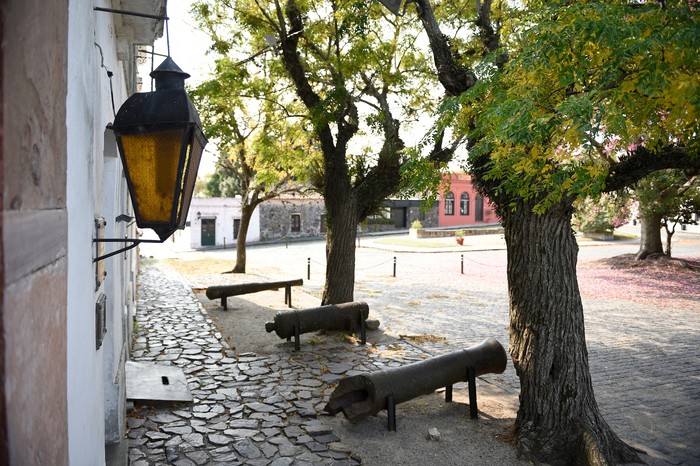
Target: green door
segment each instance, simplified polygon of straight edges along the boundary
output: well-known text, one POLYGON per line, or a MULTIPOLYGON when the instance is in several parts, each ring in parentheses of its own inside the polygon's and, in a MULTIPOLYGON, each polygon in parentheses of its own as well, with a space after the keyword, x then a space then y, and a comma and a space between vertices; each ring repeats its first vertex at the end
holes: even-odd
POLYGON ((201 219, 201 246, 215 246, 215 219, 201 219))

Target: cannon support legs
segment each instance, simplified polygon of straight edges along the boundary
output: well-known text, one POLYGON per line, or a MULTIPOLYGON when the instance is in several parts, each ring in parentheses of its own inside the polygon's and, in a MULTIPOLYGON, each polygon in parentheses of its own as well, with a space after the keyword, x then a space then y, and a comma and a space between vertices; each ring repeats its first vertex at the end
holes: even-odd
MULTIPOLYGON (((358 311, 361 330, 361 344, 364 345, 366 344, 366 330, 365 317, 363 317, 362 310, 358 311)), ((294 339, 294 351, 300 351, 300 330, 299 332, 300 325, 293 325, 294 339)), ((291 341, 291 337, 287 337, 287 341, 291 341)))
MULTIPOLYGON (((468 387, 470 414, 470 419, 478 419, 478 413, 476 389, 476 381, 475 370, 472 366, 466 368, 468 387)), ((393 395, 388 395, 386 401, 388 420, 388 431, 396 431, 396 412, 394 399, 393 395)), ((450 384, 445 387, 445 402, 453 402, 453 384, 450 384)))

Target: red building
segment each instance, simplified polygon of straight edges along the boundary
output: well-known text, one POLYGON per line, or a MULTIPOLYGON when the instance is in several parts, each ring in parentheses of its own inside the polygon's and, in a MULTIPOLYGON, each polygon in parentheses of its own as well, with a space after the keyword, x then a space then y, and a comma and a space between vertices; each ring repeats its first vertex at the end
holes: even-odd
POLYGON ((470 175, 463 173, 451 173, 445 177, 444 181, 449 181, 449 186, 443 186, 440 191, 439 215, 438 222, 439 227, 500 223, 500 221, 491 206, 489 200, 478 193, 472 183, 470 175))

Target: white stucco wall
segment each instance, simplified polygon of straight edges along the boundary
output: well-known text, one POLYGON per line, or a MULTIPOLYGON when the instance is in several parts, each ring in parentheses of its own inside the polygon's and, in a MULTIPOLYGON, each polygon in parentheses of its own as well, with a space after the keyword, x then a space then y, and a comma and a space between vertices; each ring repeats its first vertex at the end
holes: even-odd
POLYGON ((70 2, 69 7, 67 132, 68 138, 67 191, 68 225, 68 282, 67 299, 68 303, 67 326, 68 339, 67 358, 67 373, 69 464, 104 464, 104 425, 103 421, 104 405, 103 391, 95 389, 102 386, 103 374, 102 356, 95 348, 95 336, 94 307, 95 297, 92 249, 85 246, 91 244, 94 232, 94 217, 95 171, 101 171, 101 167, 95 167, 95 153, 101 153, 101 148, 96 147, 94 128, 94 117, 100 110, 96 101, 97 72, 100 68, 99 52, 93 44, 96 17, 89 2, 70 2))
MULTIPOLYGON (((125 310, 129 305, 127 294, 129 286, 123 279, 132 275, 134 260, 130 254, 108 258, 105 263, 107 278, 96 290, 94 255, 95 217, 104 217, 107 223, 106 237, 123 237, 126 232, 124 223, 115 224, 115 217, 126 208, 125 187, 120 164, 113 147, 105 147, 105 127, 113 118, 109 78, 103 65, 113 72, 112 82, 116 107, 127 98, 122 68, 116 58, 113 15, 96 13, 91 2, 69 2, 67 130, 67 189, 66 198, 68 214, 67 378, 69 463, 73 465, 100 465, 105 463, 105 441, 116 441, 123 432, 124 413, 123 386, 123 361, 125 357, 125 310), (96 349, 95 303, 102 293, 107 297, 107 331, 101 348, 96 349)), ((119 248, 120 244, 106 244, 107 251, 119 248)))
MULTIPOLYGON (((215 219, 215 246, 235 247, 236 241, 233 228, 234 220, 241 218, 240 197, 234 198, 193 198, 191 204, 188 217, 190 221, 190 244, 193 249, 202 248, 201 219, 215 219)), ((260 226, 259 209, 256 208, 251 219, 247 234, 246 243, 256 242, 260 240, 260 226)))
MULTIPOLYGON (((103 342, 105 409, 105 442, 110 443, 117 443, 124 437, 126 420, 125 399, 125 362, 128 356, 128 331, 129 307, 133 300, 132 289, 130 280, 135 274, 135 256, 131 253, 124 253, 106 260, 107 277, 104 284, 103 291, 107 299, 106 319, 108 330, 103 342)), ((105 236, 112 238, 128 236, 133 237, 132 227, 127 228, 128 222, 115 222, 116 217, 122 213, 133 216, 128 198, 128 191, 121 167, 121 163, 115 151, 111 152, 107 144, 114 143, 111 131, 107 130, 105 141, 104 174, 104 188, 105 202, 103 208, 104 217, 108 219, 105 236)))

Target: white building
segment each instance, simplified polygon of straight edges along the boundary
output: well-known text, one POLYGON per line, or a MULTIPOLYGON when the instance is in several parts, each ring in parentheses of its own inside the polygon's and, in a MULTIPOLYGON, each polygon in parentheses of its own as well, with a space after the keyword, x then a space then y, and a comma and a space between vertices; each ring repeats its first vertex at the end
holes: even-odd
MULTIPOLYGON (((93 263, 99 251, 94 240, 99 234, 105 237, 132 237, 134 230, 120 215, 134 216, 112 133, 105 128, 114 118, 114 112, 136 88, 136 44, 152 44, 163 32, 163 21, 98 11, 94 7, 137 11, 161 16, 165 14, 165 0, 3 0, 0 10, 2 26, 2 91, 0 95, 2 114, 0 172, 2 208, 0 262, 2 282, 0 331, 0 465, 100 465, 106 462, 106 446, 123 440, 125 427, 124 363, 128 356, 129 331, 135 304, 136 253, 128 252, 93 263)), ((106 244, 107 253, 121 245, 106 244)))
MULTIPOLYGON (((210 246, 229 247, 235 247, 240 229, 241 215, 241 198, 238 196, 234 198, 192 198, 189 214, 190 224, 190 245, 192 249, 197 249, 210 246)), ((259 208, 255 208, 251 219, 247 234, 246 243, 258 242, 260 238, 260 227, 259 208)))

